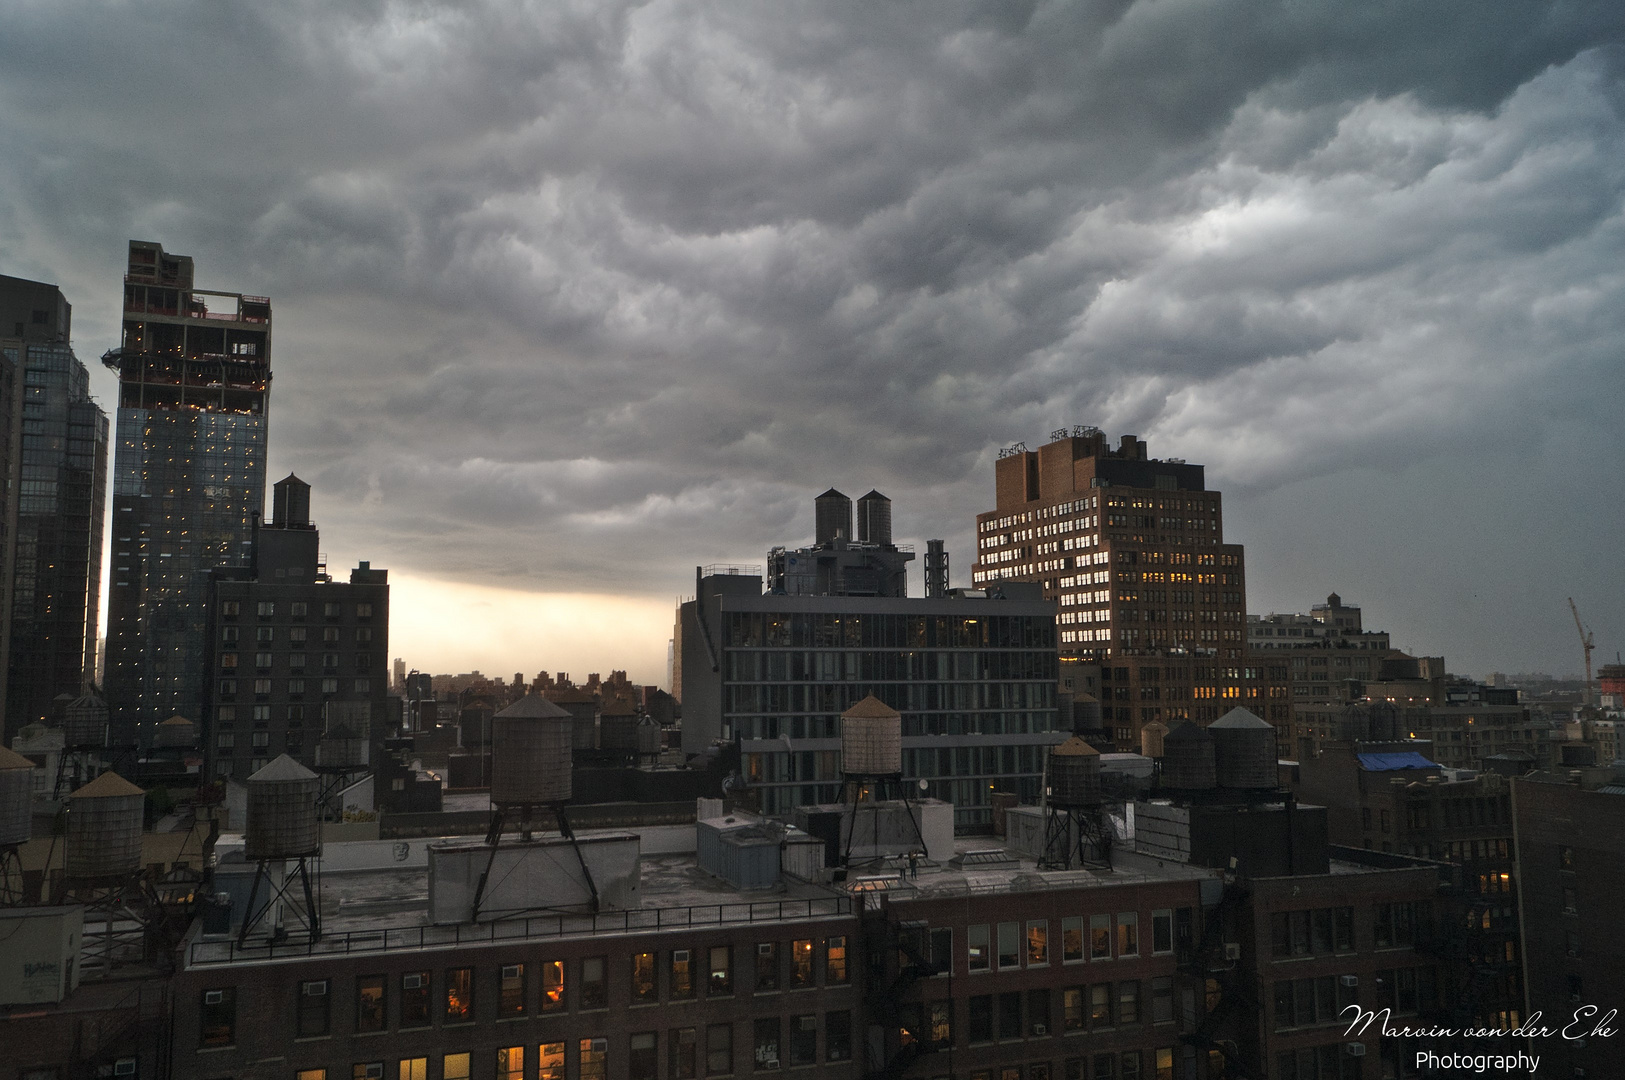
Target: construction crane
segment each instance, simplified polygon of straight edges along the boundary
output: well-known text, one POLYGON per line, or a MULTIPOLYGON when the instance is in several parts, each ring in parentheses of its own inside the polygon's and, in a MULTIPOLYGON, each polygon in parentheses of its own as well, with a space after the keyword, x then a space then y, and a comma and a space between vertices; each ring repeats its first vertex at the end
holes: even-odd
POLYGON ((1594 634, 1586 630, 1582 623, 1576 606, 1571 596, 1568 600, 1580 638, 1584 654, 1585 670, 1585 686, 1583 698, 1584 704, 1589 705, 1594 703, 1592 693, 1592 652, 1594 648, 1594 634))

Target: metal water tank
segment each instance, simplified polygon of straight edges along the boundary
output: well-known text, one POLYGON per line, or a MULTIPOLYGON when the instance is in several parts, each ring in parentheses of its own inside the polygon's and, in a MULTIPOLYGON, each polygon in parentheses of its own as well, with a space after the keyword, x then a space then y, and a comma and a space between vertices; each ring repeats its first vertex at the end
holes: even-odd
POLYGON ((639 719, 636 731, 637 751, 640 756, 658 757, 663 751, 665 746, 664 733, 659 723, 651 716, 645 715, 639 719))
POLYGON ((901 774, 901 715, 871 694, 848 709, 841 717, 842 767, 844 774, 860 776, 888 776, 901 774))
POLYGON ((1194 723, 1186 721, 1175 725, 1164 738, 1161 779, 1162 787, 1180 790, 1206 790, 1216 786, 1216 771, 1213 740, 1205 731, 1194 723))
POLYGON ((635 751, 637 747, 637 733, 638 717, 632 704, 624 698, 616 698, 603 705, 599 715, 599 728, 600 744, 603 749, 610 750, 635 751))
POLYGON ((1048 800, 1051 804, 1064 807, 1093 805, 1101 802, 1100 753, 1080 736, 1073 736, 1051 749, 1048 756, 1048 800))
POLYGON ((1103 724, 1101 703, 1094 695, 1083 693, 1075 697, 1073 703, 1073 727, 1075 731, 1097 731, 1102 729, 1103 724))
POLYGON ((157 725, 154 735, 154 747, 164 749, 186 749, 196 746, 196 727, 191 721, 177 714, 157 725))
POLYGON ((34 764, 28 759, 0 745, 0 848, 23 843, 29 840, 31 835, 31 812, 34 764))
POLYGON ((1210 725, 1208 731, 1213 742, 1218 786, 1231 789, 1272 790, 1279 786, 1275 728, 1246 709, 1238 706, 1210 725))
POLYGON ((493 806, 544 805, 568 801, 572 794, 572 730, 575 722, 570 713, 541 695, 529 694, 496 714, 493 720, 493 749, 490 797, 493 806))
POLYGON ((95 695, 87 693, 75 699, 66 707, 64 721, 65 738, 67 747, 101 747, 107 745, 108 709, 104 701, 95 695))
POLYGON ((318 775, 284 753, 248 777, 247 783, 247 819, 244 832, 245 858, 249 861, 289 859, 316 854, 320 849, 320 827, 318 809, 321 782, 318 775))
POLYGON ((369 756, 368 742, 343 723, 338 723, 329 729, 317 745, 317 764, 326 768, 358 770, 366 767, 369 756))
POLYGON ((1164 754, 1164 743, 1169 730, 1166 724, 1159 721, 1152 721, 1141 727, 1141 752, 1143 756, 1159 760, 1164 754))
POLYGON ((81 880, 124 877, 139 873, 142 863, 142 836, 144 791, 110 770, 70 794, 64 856, 64 873, 68 878, 81 880))

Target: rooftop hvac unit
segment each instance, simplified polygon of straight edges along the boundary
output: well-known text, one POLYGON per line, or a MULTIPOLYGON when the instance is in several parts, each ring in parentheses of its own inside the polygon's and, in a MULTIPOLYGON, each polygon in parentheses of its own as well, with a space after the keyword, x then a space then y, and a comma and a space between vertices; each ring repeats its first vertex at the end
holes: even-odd
POLYGON ((316 981, 310 981, 302 983, 302 992, 305 996, 318 997, 327 995, 328 989, 328 984, 326 980, 320 980, 316 981))
POLYGON ((1226 942, 1224 945, 1224 960, 1233 962, 1241 960, 1241 947, 1239 943, 1231 942, 1226 942))
POLYGON ((1340 982, 1342 986, 1352 988, 1357 986, 1359 981, 1357 975, 1344 975, 1340 977, 1340 982))
POLYGON ((1356 1057, 1361 1057, 1365 1056, 1366 1048, 1364 1043, 1356 1042, 1346 1044, 1347 1053, 1351 1056, 1356 1057))
POLYGON ((424 984, 424 976, 421 974, 409 974, 402 977, 402 985, 403 989, 411 990, 422 989, 424 984))

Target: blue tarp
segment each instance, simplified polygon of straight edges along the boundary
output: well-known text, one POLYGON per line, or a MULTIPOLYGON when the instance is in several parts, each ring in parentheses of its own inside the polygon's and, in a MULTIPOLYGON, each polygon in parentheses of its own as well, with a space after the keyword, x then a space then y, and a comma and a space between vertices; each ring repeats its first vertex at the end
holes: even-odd
POLYGON ((1393 771, 1400 770, 1438 768, 1437 764, 1430 761, 1416 751, 1387 753, 1361 753, 1357 754, 1361 767, 1367 771, 1393 771))

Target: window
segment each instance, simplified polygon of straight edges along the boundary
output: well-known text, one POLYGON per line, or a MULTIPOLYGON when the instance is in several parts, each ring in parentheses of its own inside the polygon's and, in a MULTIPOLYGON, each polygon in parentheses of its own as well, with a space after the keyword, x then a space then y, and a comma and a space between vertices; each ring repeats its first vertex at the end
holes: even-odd
POLYGON ((1016 922, 1002 922, 997 924, 998 942, 998 968, 1018 967, 1020 963, 1020 924, 1016 922))
POLYGON ((773 1070, 780 1068, 780 1019, 776 1016, 757 1018, 754 1023, 753 1067, 755 1071, 773 1070))
POLYGON ((1153 954, 1171 953, 1173 949, 1173 914, 1171 910, 1161 910, 1152 912, 1153 941, 1152 946, 1153 954))
POLYGON ((809 987, 814 984, 813 967, 813 943, 811 939, 797 939, 792 942, 791 957, 791 987, 809 987))
POLYGON ((1111 919, 1109 915, 1099 914, 1090 917, 1090 959, 1095 960, 1111 959, 1111 919))
POLYGON ((288 632, 289 642, 301 646, 307 641, 307 630, 303 627, 291 627, 288 632))
POLYGON ((634 1002, 652 1002, 658 1000, 658 989, 655 962, 655 952, 643 952, 632 955, 631 994, 634 1002))
POLYGON ((373 611, 373 604, 366 602, 356 604, 356 614, 358 618, 371 618, 373 611))
POLYGON ((523 1016, 526 1011, 526 980, 524 964, 503 965, 499 970, 499 1017, 514 1017, 523 1016))
POLYGON ((205 1047, 230 1046, 235 1044, 236 991, 234 987, 204 990, 202 996, 200 1045, 205 1047))
POLYGON ((709 957, 707 987, 707 996, 726 996, 732 994, 732 968, 731 961, 732 951, 730 945, 714 946, 709 949, 709 957))
POLYGON ((973 1044, 991 1042, 993 1038, 993 1015, 991 995, 979 995, 968 998, 968 1040, 973 1044))
POLYGON ((240 612, 240 601, 223 601, 220 605, 220 612, 223 617, 236 617, 240 612))
POLYGON ((1048 947, 1047 920, 1028 921, 1026 939, 1026 961, 1028 966, 1038 966, 1047 965, 1049 960, 1048 947))
POLYGON ((691 949, 672 950, 670 957, 670 967, 669 990, 671 999, 689 999, 695 996, 695 988, 693 976, 693 965, 691 949))
POLYGON ((998 1036, 1001 1040, 1008 1039, 1018 1039, 1022 1037, 1022 994, 1018 991, 1000 993, 997 1000, 998 1018, 998 1036))
POLYGON ((325 678, 321 680, 321 693, 329 695, 338 693, 338 680, 335 678, 325 678))
POLYGON ((632 1033, 629 1040, 628 1059, 628 1080, 658 1080, 657 1034, 652 1032, 632 1033))
POLYGON ((1046 988, 1028 990, 1027 1011, 1027 1035, 1034 1037, 1044 1037, 1049 1035, 1051 1026, 1050 1005, 1050 991, 1046 988))
POLYGON ((581 969, 581 982, 579 994, 579 1006, 583 1009, 598 1009, 607 1007, 606 964, 604 957, 583 958, 581 969))
POLYGON ((790 1017, 789 1054, 789 1064, 793 1066, 816 1065, 817 1028, 816 1015, 808 1014, 790 1017))
POLYGON ((356 1032, 373 1032, 385 1030, 387 1024, 387 1013, 385 995, 385 975, 359 977, 357 983, 356 1032))
POLYGON ((730 1023, 708 1025, 706 1041, 707 1076, 724 1075, 732 1073, 733 1069, 732 1052, 732 1027, 730 1023))
POLYGON ((755 989, 759 992, 779 990, 779 951, 777 942, 765 942, 756 944, 755 979, 755 989))
POLYGON ((697 1032, 695 1028, 672 1029, 668 1034, 668 1074, 671 1080, 697 1080, 697 1032))
POLYGON ((833 1062, 850 1060, 852 1055, 851 1036, 851 1013, 843 1010, 825 1013, 825 1062, 833 1062))
POLYGON ((578 1059, 579 1069, 577 1075, 580 1080, 604 1080, 607 1075, 607 1040, 603 1038, 582 1038, 578 1044, 578 1059))
POLYGON ((826 939, 826 984, 843 984, 849 981, 846 940, 845 936, 837 936, 826 939))
MULTIPOLYGON (((1174 1054, 1172 1048, 1158 1048, 1154 1051, 1155 1059, 1155 1080, 1174 1080, 1174 1054)), ((1334 1054, 1338 1048, 1333 1048, 1334 1054)))
POLYGON ((1171 976, 1162 976, 1151 979, 1152 1009, 1152 1023, 1171 1022, 1174 1018, 1173 980, 1171 976))
POLYGON ((290 602, 290 616, 297 619, 301 619, 307 616, 307 602, 290 602))
POLYGON ((496 1049, 496 1080, 524 1080, 524 1046, 514 1046, 496 1049))
POLYGON ((932 1041, 941 1046, 946 1046, 952 1043, 952 1024, 954 1004, 952 1000, 946 999, 932 1002, 930 1006, 930 1029, 932 1041))
POLYGON ((217 749, 222 750, 230 750, 234 748, 235 742, 235 738, 234 733, 228 732, 223 732, 217 735, 217 749))
POLYGON ((967 960, 968 970, 972 972, 989 970, 990 963, 988 926, 983 924, 968 926, 966 931, 967 943, 967 960))
POLYGON ((1557 850, 1559 868, 1563 870, 1570 870, 1574 869, 1574 854, 1572 846, 1566 845, 1558 845, 1557 850))
POLYGON ((358 627, 355 632, 355 640, 359 643, 366 643, 372 641, 372 629, 369 627, 358 627))
POLYGON ((1067 917, 1062 920, 1063 963, 1081 962, 1084 958, 1084 932, 1082 917, 1067 917))
POLYGON ((1138 1023, 1140 1018, 1139 982, 1135 980, 1127 980, 1117 983, 1117 1022, 1121 1024, 1138 1023))
POLYGON ((1128 957, 1138 955, 1138 913, 1126 912, 1117 914, 1117 956, 1128 957))
POLYGON ((337 627, 327 627, 322 632, 323 636, 322 641, 332 647, 339 641, 339 631, 337 627))
POLYGON ((431 976, 428 971, 403 974, 401 980, 400 1026, 404 1029, 429 1026, 431 1022, 430 1015, 430 988, 431 976))
POLYGON ((1112 1026, 1111 1001, 1111 984, 1096 984, 1090 987, 1090 1024, 1094 1027, 1112 1026))
POLYGON ((1086 1030, 1087 1024, 1085 1008, 1085 994, 1083 986, 1072 986, 1062 990, 1063 1032, 1078 1032, 1086 1030))
POLYGON ((257 605, 257 614, 261 617, 267 617, 274 616, 275 612, 275 601, 260 601, 257 605))
POLYGON ((384 1063, 380 1061, 362 1063, 356 1063, 352 1065, 352 1080, 382 1080, 384 1071, 384 1063))
MULTIPOLYGON (((543 962, 541 966, 541 1011, 545 1012, 561 1010, 566 1007, 565 994, 564 965, 561 960, 543 962)), ((563 1054, 562 1043, 559 1054, 563 1054)))
POLYGON ((443 1017, 446 1024, 468 1023, 473 1021, 473 968, 468 968, 448 969, 446 977, 443 1017))
POLYGON ((324 616, 328 618, 336 618, 340 616, 341 612, 341 605, 337 602, 329 601, 324 604, 324 616))
POLYGON ((397 1080, 427 1080, 427 1057, 399 1059, 397 1071, 397 1080))
POLYGON ((442 1076, 444 1080, 469 1080, 470 1074, 470 1053, 447 1054, 443 1056, 442 1076))
POLYGON ((274 641, 274 627, 270 626, 261 626, 256 628, 255 638, 257 642, 265 643, 274 641))
POLYGON ((565 1080, 566 1071, 565 1056, 565 1043, 561 1042, 540 1043, 538 1061, 538 1080, 565 1080))
POLYGON ((329 984, 327 980, 301 981, 299 994, 296 1004, 296 1037, 307 1037, 326 1036, 330 1031, 330 999, 328 994, 329 984))

